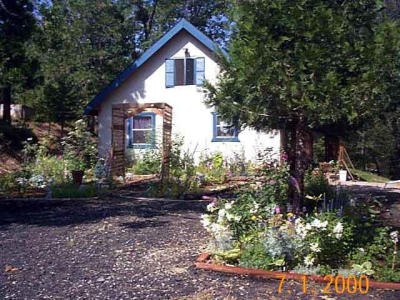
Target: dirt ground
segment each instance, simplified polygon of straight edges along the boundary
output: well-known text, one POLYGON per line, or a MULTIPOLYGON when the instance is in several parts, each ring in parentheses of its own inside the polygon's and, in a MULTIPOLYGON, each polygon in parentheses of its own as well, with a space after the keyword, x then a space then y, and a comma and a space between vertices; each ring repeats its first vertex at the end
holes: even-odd
MULTIPOLYGON (((114 200, 78 201, 43 200, 39 201, 0 201, 0 299, 215 299, 400 299, 400 291, 371 290, 367 295, 328 295, 314 296, 303 294, 301 283, 286 281, 282 294, 277 294, 279 281, 227 275, 196 269, 192 266, 198 254, 204 250, 207 243, 207 234, 200 225, 199 219, 207 203, 199 201, 114 200)), ((307 288, 317 294, 322 294, 323 285, 310 283, 307 288)))

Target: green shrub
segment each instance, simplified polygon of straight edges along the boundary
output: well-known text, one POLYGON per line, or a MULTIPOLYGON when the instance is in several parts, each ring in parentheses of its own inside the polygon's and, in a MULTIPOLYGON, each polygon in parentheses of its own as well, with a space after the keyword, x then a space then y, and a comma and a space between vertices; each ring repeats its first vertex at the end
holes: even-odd
POLYGON ((135 158, 134 164, 132 168, 133 173, 139 175, 144 175, 157 174, 160 172, 161 168, 161 155, 160 150, 156 149, 146 149, 141 157, 137 158, 135 158))
POLYGON ((327 200, 333 200, 335 195, 333 188, 329 184, 328 180, 325 177, 321 170, 317 169, 308 171, 304 179, 305 188, 305 196, 306 194, 305 205, 309 211, 313 211, 315 207, 317 207, 320 201, 321 201, 325 198, 327 200))
POLYGON ((7 173, 0 176, 0 191, 7 191, 14 190, 19 188, 18 181, 17 183, 18 174, 14 172, 15 173, 7 173))
POLYGON ((273 259, 269 255, 261 242, 256 242, 245 245, 244 249, 240 258, 239 265, 246 268, 255 268, 259 269, 270 270, 273 263, 273 259))
POLYGON ((24 142, 29 138, 37 142, 37 139, 31 129, 23 126, 16 126, 7 124, 0 119, 0 152, 7 152, 14 155, 16 151, 22 150, 24 146, 24 142))
POLYGON ((62 144, 64 148, 63 150, 63 154, 66 161, 67 168, 70 170, 84 170, 93 167, 96 162, 97 154, 97 146, 94 138, 92 134, 89 130, 85 119, 81 119, 74 122, 74 127, 63 139, 62 144))
POLYGON ((98 196, 101 192, 99 192, 96 186, 97 185, 92 184, 88 185, 84 185, 80 187, 74 184, 60 184, 62 185, 57 185, 51 188, 53 198, 86 198, 98 196))

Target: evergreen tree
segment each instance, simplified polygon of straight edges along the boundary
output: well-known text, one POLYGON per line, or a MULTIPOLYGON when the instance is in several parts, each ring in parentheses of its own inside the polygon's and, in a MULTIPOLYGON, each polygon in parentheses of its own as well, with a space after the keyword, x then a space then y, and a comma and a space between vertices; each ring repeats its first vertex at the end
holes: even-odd
POLYGON ((7 123, 11 123, 10 108, 13 96, 18 88, 27 88, 31 87, 31 79, 37 69, 37 65, 35 61, 30 59, 27 53, 27 45, 36 27, 36 21, 32 13, 33 9, 32 3, 28 0, 0 0, 0 84, 3 107, 3 120, 7 123))
POLYGON ((248 126, 258 129, 284 129, 286 133, 285 137, 285 149, 288 153, 292 175, 298 182, 300 193, 294 193, 291 200, 295 210, 301 209, 304 174, 312 159, 312 140, 311 131, 340 124, 357 124, 382 111, 397 96, 389 91, 399 85, 399 28, 397 23, 385 20, 381 12, 383 8, 379 1, 370 0, 362 1, 333 1, 311 0, 298 1, 280 0, 275 1, 255 0, 253 1, 237 1, 233 17, 235 25, 229 50, 230 58, 221 57, 222 72, 218 83, 214 86, 208 83, 208 104, 216 107, 223 117, 236 121, 239 125, 248 126))

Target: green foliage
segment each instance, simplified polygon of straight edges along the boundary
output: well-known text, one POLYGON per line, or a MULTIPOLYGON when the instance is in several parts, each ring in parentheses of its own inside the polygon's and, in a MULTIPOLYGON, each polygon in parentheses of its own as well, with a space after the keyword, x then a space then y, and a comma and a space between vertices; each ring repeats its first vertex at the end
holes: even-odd
POLYGON ((185 193, 197 191, 198 186, 196 179, 196 167, 194 159, 195 150, 192 151, 188 149, 183 149, 184 142, 183 138, 176 136, 172 141, 170 152, 170 164, 169 168, 170 176, 167 184, 163 188, 163 194, 168 197, 175 198, 181 198, 185 193))
POLYGON ((262 242, 256 242, 246 245, 245 246, 240 259, 239 265, 243 267, 250 268, 264 269, 265 270, 271 269, 271 267, 273 260, 266 251, 262 242))
POLYGON ((3 192, 15 190, 19 188, 19 184, 18 183, 17 178, 19 178, 18 173, 6 173, 0 176, 0 191, 5 191, 3 192))
MULTIPOLYGON (((241 127, 249 126, 258 130, 285 129, 289 143, 283 146, 290 154, 291 174, 299 183, 303 182, 304 174, 311 160, 306 150, 307 144, 303 142, 310 130, 328 131, 336 127, 358 126, 362 122, 381 114, 391 106, 394 111, 399 104, 398 90, 400 86, 400 78, 397 74, 400 64, 400 27, 397 23, 387 19, 382 13, 382 5, 375 0, 359 1, 334 1, 312 0, 299 1, 283 0, 276 1, 257 0, 253 1, 237 1, 232 16, 233 25, 231 40, 228 48, 229 58, 220 54, 221 72, 216 84, 207 83, 206 88, 208 93, 207 104, 214 107, 225 120, 234 121, 241 127)), ((301 209, 299 198, 303 196, 302 183, 299 188, 293 203, 296 209, 301 209)))
MULTIPOLYGON (((149 193, 153 196, 160 196, 174 199, 178 199, 183 197, 185 193, 196 192, 198 187, 198 184, 196 178, 196 167, 194 159, 195 150, 183 149, 184 141, 182 137, 178 136, 174 136, 172 139, 169 157, 169 177, 162 187, 159 183, 152 185, 149 193)), ((160 171, 161 159, 160 154, 160 150, 155 149, 153 150, 146 150, 144 156, 144 160, 138 159, 136 165, 134 165, 133 170, 137 169, 140 171, 147 172, 160 171)))
POLYGON ((36 136, 33 134, 32 130, 24 126, 9 125, 4 122, 0 121, 0 153, 2 152, 6 153, 13 154, 17 153, 22 150, 24 146, 23 142, 27 140, 28 138, 32 138, 32 140, 37 140, 36 136))
MULTIPOLYGON (((35 74, 38 68, 37 61, 29 55, 29 46, 31 43, 31 36, 37 29, 37 24, 33 12, 33 6, 32 1, 26 0, 17 1, 11 0, 3 0, 0 12, 0 81, 0 87, 4 104, 10 104, 19 98, 23 98, 27 89, 31 89, 36 82, 35 74)), ((11 123, 9 119, 6 123, 11 123)), ((3 117, 7 117, 5 113, 3 117)))
POLYGON ((67 162, 67 167, 71 170, 83 170, 90 167, 94 165, 96 161, 97 150, 97 146, 93 136, 87 127, 86 121, 83 119, 81 119, 77 121, 76 120, 74 128, 63 138, 62 144, 64 148, 64 155, 67 162))
POLYGON ((315 169, 308 172, 305 177, 305 190, 306 198, 305 204, 309 211, 313 211, 314 208, 317 207, 318 203, 324 199, 333 200, 335 195, 333 189, 329 184, 328 180, 327 180, 322 172, 318 169, 315 169))
POLYGON ((371 182, 385 183, 385 182, 389 181, 389 179, 385 177, 377 175, 373 173, 365 171, 352 169, 351 172, 354 174, 362 180, 364 181, 371 182))
POLYGON ((257 128, 290 128, 294 118, 304 117, 308 126, 313 128, 345 121, 353 123, 382 109, 392 95, 388 94, 387 90, 399 84, 399 79, 395 76, 399 63, 399 55, 392 55, 399 52, 399 27, 389 21, 382 22, 381 7, 373 0, 364 3, 335 1, 309 0, 300 3, 287 0, 277 1, 256 0, 237 2, 233 18, 235 25, 229 50, 230 60, 221 57, 223 71, 216 86, 207 85, 209 93, 208 103, 217 106, 219 112, 227 119, 236 119, 243 124, 257 128))
POLYGON ((356 130, 348 131, 344 139, 346 143, 346 149, 350 154, 352 161, 357 169, 360 169, 360 175, 367 178, 362 180, 370 181, 380 180, 376 182, 382 182, 382 178, 377 177, 373 178, 361 172, 370 170, 384 177, 389 177, 394 175, 398 166, 397 160, 400 159, 397 155, 397 146, 396 133, 400 128, 396 121, 390 119, 398 119, 399 113, 390 116, 390 114, 386 113, 382 116, 377 116, 368 121, 363 123, 361 127, 356 130))
POLYGON ((142 175, 157 174, 160 172, 161 168, 161 155, 160 150, 156 149, 146 149, 142 155, 135 159, 134 166, 133 164, 132 170, 134 174, 142 175))
POLYGON ((381 205, 377 199, 366 200, 364 205, 354 207, 352 201, 349 206, 355 210, 344 209, 344 215, 341 210, 329 212, 322 212, 305 215, 295 215, 291 213, 285 213, 283 208, 268 199, 257 197, 257 190, 263 188, 256 185, 248 186, 246 191, 239 191, 237 198, 214 201, 207 206, 208 214, 203 215, 201 221, 204 227, 212 235, 211 252, 219 258, 233 264, 237 261, 241 266, 271 270, 278 270, 284 268, 288 270, 299 270, 303 273, 324 275, 338 273, 348 276, 352 274, 357 275, 366 274, 374 279, 394 281, 399 277, 398 266, 400 257, 397 251, 399 236, 398 231, 392 231, 386 227, 382 227, 377 219, 381 205), (234 259, 226 259, 218 253, 222 252, 227 253, 236 249, 242 249, 241 254, 236 250, 234 259))
POLYGON ((63 184, 61 185, 57 185, 53 186, 51 190, 52 192, 52 196, 55 198, 85 198, 94 197, 98 196, 101 192, 99 192, 95 184, 85 185, 80 187, 76 185, 72 184, 63 184))
POLYGON ((224 166, 224 160, 223 156, 221 152, 216 152, 209 155, 205 154, 201 154, 200 161, 199 165, 196 170, 205 176, 205 182, 211 183, 215 183, 220 184, 225 182, 227 177, 227 170, 224 166))

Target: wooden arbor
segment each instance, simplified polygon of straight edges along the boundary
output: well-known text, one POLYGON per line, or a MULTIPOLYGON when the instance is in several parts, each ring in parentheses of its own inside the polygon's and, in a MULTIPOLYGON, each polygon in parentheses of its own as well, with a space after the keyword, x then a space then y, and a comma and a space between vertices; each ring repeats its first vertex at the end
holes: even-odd
POLYGON ((172 119, 172 107, 165 103, 157 103, 139 104, 124 103, 120 104, 114 104, 112 107, 112 124, 111 128, 112 134, 111 165, 111 174, 114 176, 125 176, 125 151, 126 147, 125 142, 126 138, 125 131, 125 120, 144 111, 150 111, 163 117, 162 155, 161 178, 162 183, 169 176, 169 163, 171 143, 172 119))

